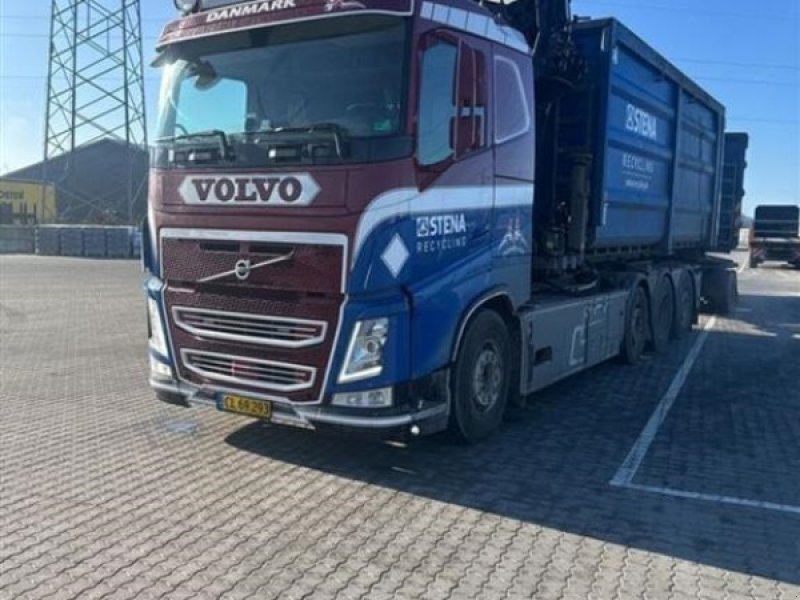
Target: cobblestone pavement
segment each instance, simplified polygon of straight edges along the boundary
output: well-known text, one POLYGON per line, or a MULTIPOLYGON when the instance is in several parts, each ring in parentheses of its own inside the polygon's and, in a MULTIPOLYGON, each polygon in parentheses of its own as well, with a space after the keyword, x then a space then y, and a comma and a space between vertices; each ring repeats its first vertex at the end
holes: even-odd
POLYGON ((157 403, 147 386, 144 355, 145 313, 137 264, 26 257, 0 258, 0 599, 141 598, 199 599, 400 598, 556 599, 669 598, 799 600, 800 584, 800 274, 776 267, 744 272, 742 305, 735 320, 720 319, 710 332, 692 372, 628 486, 609 486, 699 334, 636 368, 610 363, 556 386, 532 399, 529 409, 488 443, 467 448, 434 438, 403 447, 334 438, 269 426, 208 410, 188 410, 157 403))

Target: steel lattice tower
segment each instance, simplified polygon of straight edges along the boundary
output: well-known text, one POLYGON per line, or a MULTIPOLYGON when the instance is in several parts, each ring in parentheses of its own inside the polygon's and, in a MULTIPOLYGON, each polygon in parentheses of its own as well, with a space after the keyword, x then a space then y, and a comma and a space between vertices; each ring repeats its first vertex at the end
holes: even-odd
MULTIPOLYGON (((140 0, 51 0, 49 64, 44 153, 45 179, 49 159, 65 153, 72 153, 68 164, 73 165, 73 152, 77 146, 106 138, 112 138, 127 143, 130 157, 131 146, 146 147, 147 141, 140 0)), ((133 210, 133 199, 144 182, 132 181, 130 172, 126 184, 129 218, 133 210)))

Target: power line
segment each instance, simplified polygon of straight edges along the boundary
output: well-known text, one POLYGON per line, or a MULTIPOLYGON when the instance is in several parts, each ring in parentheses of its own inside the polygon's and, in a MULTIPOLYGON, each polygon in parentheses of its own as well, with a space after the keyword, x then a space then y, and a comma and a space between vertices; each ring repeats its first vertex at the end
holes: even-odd
POLYGON ((678 57, 680 58, 671 58, 675 62, 685 62, 699 64, 703 64, 738 67, 748 68, 769 69, 780 69, 785 70, 800 71, 800 65, 773 64, 763 63, 749 63, 732 61, 718 60, 707 60, 691 58, 678 57))
POLYGON ((701 81, 732 83, 748 85, 764 85, 796 88, 799 84, 796 82, 784 82, 780 81, 758 80, 742 79, 699 76, 695 76, 692 78, 701 81))
POLYGON ((750 14, 689 8, 685 8, 672 6, 635 3, 616 0, 576 0, 576 2, 584 2, 588 4, 599 4, 624 7, 643 10, 665 11, 667 12, 708 16, 738 18, 750 20, 757 19, 780 21, 786 21, 787 15, 755 14, 757 13, 750 14))

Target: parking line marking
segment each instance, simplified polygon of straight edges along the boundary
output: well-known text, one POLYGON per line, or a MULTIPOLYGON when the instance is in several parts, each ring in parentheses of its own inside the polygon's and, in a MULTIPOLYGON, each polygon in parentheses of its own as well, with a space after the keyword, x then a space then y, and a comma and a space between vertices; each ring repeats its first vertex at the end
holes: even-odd
POLYGON ((743 507, 763 509, 794 514, 800 514, 800 506, 795 506, 763 501, 758 501, 734 497, 683 491, 667 488, 629 483, 623 487, 636 490, 687 499, 727 504, 743 507))
POLYGON ((645 457, 657 434, 685 383, 711 330, 718 319, 714 316, 709 319, 661 400, 624 461, 609 484, 616 486, 629 486, 645 457))

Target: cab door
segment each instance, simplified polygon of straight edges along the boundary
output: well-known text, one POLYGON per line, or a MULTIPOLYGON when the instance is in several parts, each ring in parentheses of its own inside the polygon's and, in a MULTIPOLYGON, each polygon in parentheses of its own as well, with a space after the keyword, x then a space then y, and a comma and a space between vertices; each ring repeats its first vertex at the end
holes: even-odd
POLYGON ((534 87, 531 57, 498 44, 494 48, 491 70, 493 74, 492 103, 494 113, 492 139, 495 151, 494 178, 495 189, 493 231, 493 269, 500 280, 508 283, 512 296, 517 302, 526 300, 530 293, 532 249, 535 156, 534 87))

